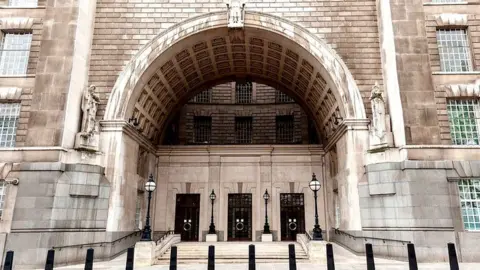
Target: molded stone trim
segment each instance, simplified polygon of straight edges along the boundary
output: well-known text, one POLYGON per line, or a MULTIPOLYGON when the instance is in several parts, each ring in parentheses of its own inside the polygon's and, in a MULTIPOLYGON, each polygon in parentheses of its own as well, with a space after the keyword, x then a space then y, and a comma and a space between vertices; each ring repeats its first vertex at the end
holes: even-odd
POLYGON ((0 87, 0 100, 20 100, 20 99, 22 92, 22 88, 14 87, 0 87))
POLYGON ((440 87, 444 88, 447 97, 480 97, 480 79, 478 79, 473 83, 458 84, 444 85, 440 87))
POLYGON ((445 14, 435 15, 434 18, 435 16, 436 25, 439 26, 467 26, 468 22, 467 15, 465 14, 443 13, 445 14))
POLYGON ((33 28, 34 20, 33 18, 19 17, 12 17, 8 18, 0 18, 0 29, 4 30, 5 29, 31 29, 33 28))

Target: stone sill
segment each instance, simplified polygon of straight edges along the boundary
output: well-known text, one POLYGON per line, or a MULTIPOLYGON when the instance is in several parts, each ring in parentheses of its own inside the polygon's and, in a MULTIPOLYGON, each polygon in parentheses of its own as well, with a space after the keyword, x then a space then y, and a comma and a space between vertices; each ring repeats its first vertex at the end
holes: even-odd
POLYGON ((0 78, 35 78, 35 74, 27 74, 25 75, 0 75, 0 78))
POLYGON ((14 6, 0 6, 0 9, 45 9, 46 7, 44 6, 30 7, 14 6))
POLYGON ((437 6, 454 5, 465 5, 472 4, 474 3, 464 2, 447 3, 428 2, 423 4, 425 6, 437 6))
POLYGON ((480 149, 480 145, 407 145, 399 147, 401 149, 480 149))
POLYGON ((433 75, 480 75, 480 71, 470 71, 468 72, 432 72, 433 75))

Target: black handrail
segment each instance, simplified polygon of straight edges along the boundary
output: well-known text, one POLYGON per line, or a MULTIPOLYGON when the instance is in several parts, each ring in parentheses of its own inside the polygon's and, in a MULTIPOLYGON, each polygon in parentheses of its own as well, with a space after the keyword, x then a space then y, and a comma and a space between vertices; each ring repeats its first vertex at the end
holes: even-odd
POLYGON ((70 248, 81 247, 79 248, 87 247, 98 246, 102 246, 110 244, 115 244, 115 243, 127 238, 140 235, 142 231, 140 230, 138 230, 127 235, 112 241, 108 242, 97 242, 81 244, 71 245, 52 247, 52 249, 55 249, 60 250, 66 248, 70 248))
POLYGON ((342 231, 336 228, 331 228, 334 230, 335 234, 342 234, 354 239, 355 241, 357 238, 361 239, 365 239, 363 240, 368 241, 368 239, 373 240, 380 240, 384 242, 385 243, 386 241, 393 242, 398 242, 404 244, 402 245, 407 244, 412 242, 410 241, 402 240, 383 238, 372 237, 360 236, 356 236, 351 234, 344 231, 342 231))
POLYGON ((168 235, 173 234, 174 234, 174 231, 172 230, 168 230, 159 240, 155 241, 157 244, 161 243, 168 235))

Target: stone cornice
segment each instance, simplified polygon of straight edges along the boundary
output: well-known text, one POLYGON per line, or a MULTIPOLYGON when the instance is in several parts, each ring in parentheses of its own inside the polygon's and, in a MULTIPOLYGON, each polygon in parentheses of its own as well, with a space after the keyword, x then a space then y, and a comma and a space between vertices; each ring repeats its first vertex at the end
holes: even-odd
POLYGON ((251 156, 274 155, 278 156, 299 155, 319 155, 324 154, 323 148, 318 145, 210 145, 206 146, 188 145, 177 145, 173 146, 159 146, 156 153, 159 156, 171 155, 178 156, 202 156, 209 155, 213 156, 217 155, 224 156, 251 156))
POLYGON ((149 151, 149 152, 154 153, 156 152, 156 147, 142 134, 136 130, 134 126, 128 123, 124 120, 101 120, 100 123, 101 132, 123 132, 149 151))
POLYGON ((20 100, 20 99, 22 92, 22 88, 14 87, 0 87, 0 100, 20 100))
POLYGON ((473 83, 456 84, 444 85, 439 86, 444 89, 447 97, 480 97, 480 79, 478 79, 473 83))
POLYGON ((332 135, 325 148, 325 152, 328 152, 348 130, 368 130, 368 126, 371 120, 367 119, 345 119, 338 127, 337 129, 332 135))
POLYGON ((442 14, 437 15, 433 16, 435 17, 436 26, 466 26, 468 23, 467 15, 465 14, 444 13, 442 14))
POLYGON ((20 29, 31 29, 33 28, 34 20, 33 18, 21 17, 10 17, 6 18, 0 18, 0 29, 5 30, 9 29, 13 30, 20 29))

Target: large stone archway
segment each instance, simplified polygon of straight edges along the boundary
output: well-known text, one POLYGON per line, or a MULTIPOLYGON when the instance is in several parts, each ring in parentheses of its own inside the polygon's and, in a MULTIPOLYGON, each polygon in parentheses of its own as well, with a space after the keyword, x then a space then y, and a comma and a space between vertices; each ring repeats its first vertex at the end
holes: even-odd
MULTIPOLYGON (((104 130, 114 131, 113 125, 134 117, 138 120, 140 133, 135 135, 154 151, 169 116, 195 94, 213 85, 239 77, 248 78, 274 87, 290 94, 315 120, 317 128, 324 139, 326 151, 335 145, 341 148, 337 157, 342 171, 338 178, 342 212, 343 228, 353 230, 361 229, 357 184, 363 173, 363 151, 366 144, 366 114, 361 96, 353 77, 340 57, 324 41, 300 26, 273 15, 246 11, 245 26, 242 30, 227 29, 227 14, 223 12, 205 14, 185 21, 168 29, 150 42, 133 57, 117 80, 110 96, 104 117, 104 130)), ((111 153, 106 158, 107 173, 114 183, 112 192, 107 230, 123 229, 120 220, 125 214, 125 204, 122 200, 129 184, 125 180, 132 172, 130 158, 138 153, 132 140, 123 138, 121 134, 110 133, 104 140, 104 153, 111 153)), ((118 131, 125 132, 124 127, 118 131)))

